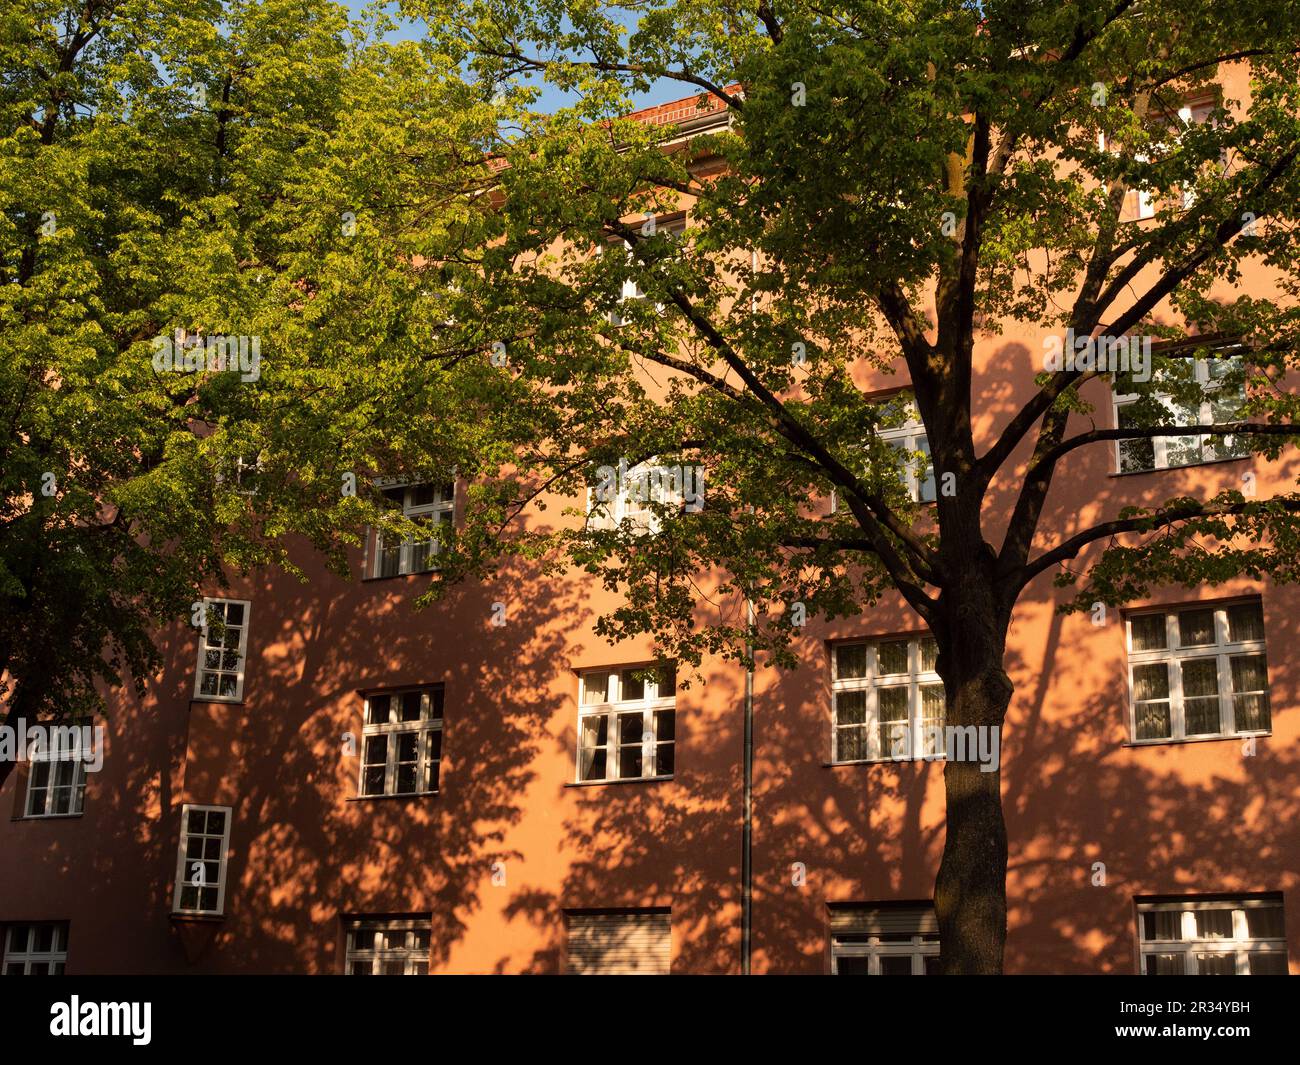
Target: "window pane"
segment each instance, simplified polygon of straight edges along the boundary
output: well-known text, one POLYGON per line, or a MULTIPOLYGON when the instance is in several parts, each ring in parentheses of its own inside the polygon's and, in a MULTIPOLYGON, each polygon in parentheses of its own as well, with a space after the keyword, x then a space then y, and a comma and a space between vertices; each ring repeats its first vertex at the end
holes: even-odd
POLYGON ((937 641, 931 637, 921 638, 920 645, 921 656, 920 669, 924 672, 935 672, 937 657, 937 641))
POLYGON ((638 671, 627 670, 622 673, 622 689, 621 700, 626 701, 637 701, 645 699, 645 681, 634 674, 638 671))
POLYGON ((836 975, 869 975, 869 959, 865 957, 839 957, 836 961, 836 975))
POLYGON ((835 715, 836 723, 841 725, 866 723, 866 692, 862 691, 840 692, 834 694, 835 715))
POLYGON ((1161 941, 1178 941, 1182 939, 1182 911, 1172 910, 1160 910, 1143 913, 1143 939, 1148 942, 1161 941))
POLYGON ((878 671, 881 676, 905 674, 909 672, 908 653, 908 641, 891 641, 880 644, 878 650, 878 671))
POLYGON ((634 744, 641 744, 643 737, 643 730, 644 720, 641 712, 620 714, 618 723, 619 727, 619 741, 621 745, 634 744))
POLYGON ((1246 907, 1245 912, 1249 936, 1253 939, 1280 939, 1284 937, 1283 910, 1282 906, 1268 906, 1266 907, 1246 907))
POLYGON ((1263 655, 1235 656, 1230 659, 1233 695, 1234 728, 1238 731, 1262 731, 1270 728, 1271 722, 1266 662, 1263 655))
POLYGON ((676 666, 667 666, 659 671, 658 688, 658 698, 671 698, 675 696, 676 682, 676 666))
POLYGON ((1282 951, 1261 952, 1263 951, 1251 951, 1248 956, 1249 975, 1273 975, 1282 976, 1288 974, 1286 953, 1282 951))
POLYGON ((1168 668, 1163 662, 1154 664, 1133 666, 1136 739, 1167 738, 1171 735, 1168 668))
POLYGON ((900 758, 909 756, 908 706, 910 689, 900 686, 880 688, 877 693, 880 725, 881 756, 900 758))
POLYGON ((1204 735, 1221 731, 1217 659, 1204 659, 1186 660, 1181 663, 1181 670, 1184 700, 1185 730, 1187 735, 1204 735))
POLYGON ((1262 604, 1257 601, 1248 603, 1238 604, 1228 607, 1227 612, 1230 641, 1264 640, 1264 630, 1262 604))
POLYGON ((1197 953, 1197 970, 1199 975, 1236 975, 1236 957, 1235 953, 1197 953))
MULTIPOLYGON (((1119 446, 1121 472, 1129 472, 1154 469, 1155 464, 1153 440, 1148 439, 1121 440, 1119 446)), ((1125 405, 1118 408, 1118 426, 1122 429, 1134 427, 1137 423, 1131 412, 1131 405, 1125 405)))
POLYGON ((836 728, 835 733, 835 742, 836 746, 835 757, 836 761, 851 761, 868 759, 870 755, 868 740, 868 730, 866 725, 855 725, 844 728, 836 728))
POLYGON ((1179 641, 1182 647, 1213 645, 1215 641, 1214 610, 1208 609, 1203 610, 1183 611, 1178 614, 1179 641))
POLYGON ((612 685, 613 673, 592 673, 583 675, 583 703, 588 705, 612 701, 612 685))
POLYGON ((642 749, 639 744, 635 746, 620 747, 619 752, 619 779, 625 779, 634 778, 642 776, 642 749))
POLYGON ((1195 911, 1197 937, 1203 939, 1231 939, 1233 934, 1233 918, 1231 909, 1200 910, 1195 911))
POLYGON ((880 975, 912 975, 912 960, 910 956, 903 956, 885 955, 880 958, 880 975))
POLYGON ((854 645, 839 645, 836 649, 836 675, 839 679, 862 678, 866 676, 867 668, 867 649, 865 645, 858 644, 854 645))
POLYGON ((1180 953, 1176 954, 1153 954, 1145 956, 1145 971, 1147 975, 1184 975, 1184 956, 1180 953))
POLYGON ((675 711, 669 710, 655 711, 654 717, 655 733, 657 741, 672 741, 675 737, 675 711))
POLYGON ((1164 649, 1167 643, 1167 632, 1165 614, 1147 614, 1135 616, 1130 620, 1132 647, 1134 652, 1164 649))
POLYGON ((400 697, 399 721, 415 721, 421 718, 423 700, 421 691, 403 693, 400 697))
POLYGON ((579 754, 579 777, 580 781, 601 780, 606 779, 606 751, 604 747, 596 748, 580 749, 579 754))

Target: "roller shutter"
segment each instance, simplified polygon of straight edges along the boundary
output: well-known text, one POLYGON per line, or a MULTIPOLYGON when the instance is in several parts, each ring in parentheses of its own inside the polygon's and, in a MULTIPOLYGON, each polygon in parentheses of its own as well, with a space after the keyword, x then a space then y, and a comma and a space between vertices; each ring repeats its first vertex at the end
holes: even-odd
POLYGON ((628 911, 619 913, 567 914, 568 948, 567 971, 572 974, 595 975, 667 975, 670 971, 671 947, 670 913, 661 911, 628 911))

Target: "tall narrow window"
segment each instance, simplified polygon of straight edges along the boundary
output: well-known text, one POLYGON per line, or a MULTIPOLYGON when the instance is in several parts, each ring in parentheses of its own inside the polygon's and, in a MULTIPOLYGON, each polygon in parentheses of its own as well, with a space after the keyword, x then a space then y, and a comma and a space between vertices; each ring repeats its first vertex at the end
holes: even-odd
POLYGON ((675 672, 670 668, 651 671, 640 667, 590 672, 581 675, 577 763, 577 780, 583 782, 662 778, 673 776, 675 761, 675 672))
MULTIPOLYGON (((633 267, 631 274, 623 280, 619 302, 620 307, 610 312, 609 319, 612 325, 619 327, 627 323, 628 319, 623 310, 627 304, 644 300, 647 294, 638 279, 648 271, 657 270, 656 264, 647 266, 638 261, 633 253, 633 244, 625 240, 620 242, 616 239, 608 245, 617 253, 621 242, 623 254, 633 267)), ((686 224, 685 215, 656 220, 655 233, 679 242, 684 239, 686 224)), ((662 312, 663 304, 656 303, 657 309, 662 312)))
POLYGON ((425 687, 366 695, 360 790, 360 796, 410 795, 432 793, 438 790, 442 742, 444 691, 441 684, 425 687))
POLYGON ((47 922, 12 923, 5 931, 3 966, 2 970, 5 975, 62 975, 66 966, 69 922, 47 922))
POLYGON ((1258 598, 1220 606, 1190 606, 1174 610, 1136 613, 1127 618, 1131 701, 1131 732, 1134 742, 1164 742, 1208 737, 1266 733, 1272 728, 1262 606, 1258 598))
POLYGON ((1142 973, 1146 975, 1287 975, 1288 967, 1281 895, 1276 894, 1224 900, 1187 898, 1181 900, 1138 903, 1138 926, 1142 973))
POLYGON ((837 904, 830 908, 832 971, 834 975, 935 975, 939 973, 940 947, 937 921, 932 904, 897 905, 837 904))
POLYGON ((428 529, 428 534, 400 541, 387 540, 376 532, 371 572, 372 577, 387 577, 431 571, 436 567, 436 557, 441 548, 439 529, 453 521, 455 487, 453 481, 441 484, 425 483, 404 485, 385 489, 383 493, 395 509, 400 508, 403 515, 428 529))
POLYGON ((934 502, 938 498, 934 465, 930 458, 930 449, 925 428, 913 400, 907 395, 893 402, 901 403, 904 421, 901 425, 879 430, 876 435, 895 449, 898 454, 897 464, 900 476, 909 495, 916 502, 934 502))
POLYGON ((195 699, 236 702, 242 701, 248 641, 248 619, 250 604, 246 601, 205 598, 195 690, 195 699))
POLYGON ((182 809, 176 880, 172 910, 178 914, 219 915, 223 913, 231 813, 230 807, 185 804, 182 809))
POLYGON ((946 750, 942 737, 944 718, 944 687, 935 670, 937 647, 934 638, 918 636, 864 643, 843 643, 833 647, 832 665, 833 713, 832 761, 836 763, 942 757, 946 750))
POLYGON ((431 920, 424 919, 357 918, 348 922, 346 934, 345 971, 348 975, 427 975, 429 970, 431 939, 431 920))

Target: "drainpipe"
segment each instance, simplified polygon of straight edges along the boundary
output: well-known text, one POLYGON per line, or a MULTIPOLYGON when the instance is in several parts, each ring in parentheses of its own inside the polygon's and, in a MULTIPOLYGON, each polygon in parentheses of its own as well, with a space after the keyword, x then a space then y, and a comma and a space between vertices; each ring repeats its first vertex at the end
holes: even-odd
MULTIPOLYGON (((753 704, 754 671, 752 663, 754 649, 752 639, 747 640, 746 649, 750 663, 746 669, 744 688, 744 763, 742 845, 742 935, 741 958, 743 975, 751 974, 752 893, 752 825, 753 803, 753 704)), ((746 598, 747 631, 752 634, 754 619, 753 601, 746 598)))

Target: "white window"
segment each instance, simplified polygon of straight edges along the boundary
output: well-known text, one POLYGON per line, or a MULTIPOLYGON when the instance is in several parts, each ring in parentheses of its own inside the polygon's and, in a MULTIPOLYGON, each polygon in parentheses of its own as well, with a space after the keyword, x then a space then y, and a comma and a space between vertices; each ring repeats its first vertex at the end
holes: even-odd
POLYGON ((10 924, 6 930, 2 972, 6 975, 63 975, 66 963, 69 926, 67 922, 28 922, 10 924))
POLYGON ((912 500, 923 503, 937 501, 935 470, 930 457, 930 449, 925 428, 913 403, 909 399, 906 403, 906 420, 902 425, 877 431, 877 436, 898 450, 900 475, 912 500))
POLYGON ((242 701, 248 640, 248 618, 250 603, 246 601, 205 598, 195 689, 195 699, 237 702, 242 701))
POLYGON ((1282 903, 1279 895, 1223 900, 1187 898, 1180 901, 1138 902, 1138 925, 1142 975, 1287 975, 1288 967, 1282 903))
POLYGON ((588 489, 587 509, 589 526, 594 529, 613 530, 627 522, 629 530, 637 533, 657 535, 661 528, 661 518, 655 507, 668 507, 669 511, 702 507, 703 475, 700 467, 677 464, 660 464, 655 457, 629 468, 622 461, 618 467, 602 467, 598 485, 588 489))
POLYGON ((1133 742, 1163 742, 1204 737, 1267 733, 1271 727, 1269 691, 1262 606, 1258 599, 1220 606, 1190 606, 1171 611, 1134 613, 1127 618, 1128 653, 1130 673, 1130 723, 1133 742))
MULTIPOLYGON (((656 235, 664 235, 676 240, 681 240, 685 234, 686 219, 684 215, 673 218, 656 220, 656 235)), ((622 289, 619 301, 620 305, 646 299, 646 293, 635 277, 631 276, 622 281, 622 289)), ((616 327, 624 325, 628 319, 617 309, 609 313, 610 323, 616 327)), ((629 261, 633 261, 633 244, 625 239, 622 244, 624 254, 629 261)), ((611 245, 617 250, 619 242, 615 240, 611 245)), ((657 309, 662 312, 663 304, 656 304, 657 309)), ((645 269, 642 264, 636 263, 638 269, 645 269)))
POLYGON ((440 548, 439 527, 452 522, 454 505, 454 482, 442 484, 412 484, 388 488, 383 492, 395 509, 400 507, 404 516, 430 529, 428 536, 387 543, 381 534, 375 533, 371 577, 390 577, 434 570, 440 548))
POLYGON ((83 813, 86 779, 86 763, 83 757, 63 757, 55 759, 48 755, 30 760, 24 816, 30 818, 73 816, 83 813))
POLYGON ((364 797, 426 794, 438 791, 442 741, 444 691, 441 684, 412 689, 366 695, 360 789, 359 794, 364 797))
MULTIPOLYGON (((1204 100, 1190 106, 1181 106, 1174 115, 1165 114, 1169 125, 1169 140, 1157 142, 1150 151, 1159 159, 1169 156, 1185 129, 1208 122, 1215 105, 1213 100, 1204 100)), ((1134 213, 1137 219, 1148 219, 1155 216, 1161 196, 1155 189, 1136 189, 1134 213)), ((1177 200, 1185 211, 1194 205, 1195 191, 1191 185, 1184 185, 1179 191, 1177 200)), ((1148 164, 1153 156, 1147 153, 1135 153, 1134 159, 1148 164)))
POLYGON ((675 671, 670 667, 661 671, 639 667, 584 673, 580 679, 580 696, 577 765, 577 781, 582 782, 661 778, 673 776, 675 747, 675 671))
MULTIPOLYGON (((1190 374, 1198 393, 1195 398, 1178 400, 1171 395, 1156 392, 1152 397, 1163 411, 1160 424, 1181 425, 1224 424, 1244 420, 1245 391, 1239 380, 1230 385, 1223 382, 1228 375, 1240 376, 1244 364, 1240 355, 1225 358, 1188 360, 1183 375, 1190 374)), ((1247 452, 1233 436, 1170 436, 1116 441, 1117 469, 1121 472, 1137 472, 1198 464, 1218 459, 1239 457, 1247 452)), ((1135 414, 1138 394, 1115 394, 1114 401, 1116 427, 1123 429, 1139 424, 1135 414)))
POLYGON ((185 804, 182 809, 176 880, 172 911, 183 914, 219 915, 223 913, 231 814, 230 807, 185 804))
POLYGON ((429 970, 431 937, 431 919, 384 919, 358 918, 347 923, 345 971, 348 975, 427 975, 429 970))
POLYGON ((577 975, 669 975, 671 966, 671 913, 665 910, 627 910, 596 913, 566 913, 567 937, 566 972, 577 975))
POLYGON ((935 975, 939 973, 940 947, 937 921, 932 905, 853 905, 832 905, 830 912, 832 947, 832 973, 836 975, 935 975))
MULTIPOLYGON (((893 465, 909 497, 915 502, 927 503, 937 501, 937 489, 935 470, 931 457, 927 434, 911 394, 902 393, 881 402, 880 407, 889 428, 873 429, 873 436, 889 445, 894 451, 893 465)), ((838 491, 832 491, 831 512, 836 514, 839 508, 838 491)))
POLYGON ((944 721, 944 687, 935 670, 937 646, 932 637, 906 637, 889 640, 836 644, 832 658, 833 738, 832 762, 851 762, 943 757, 945 750, 942 732, 944 721))

